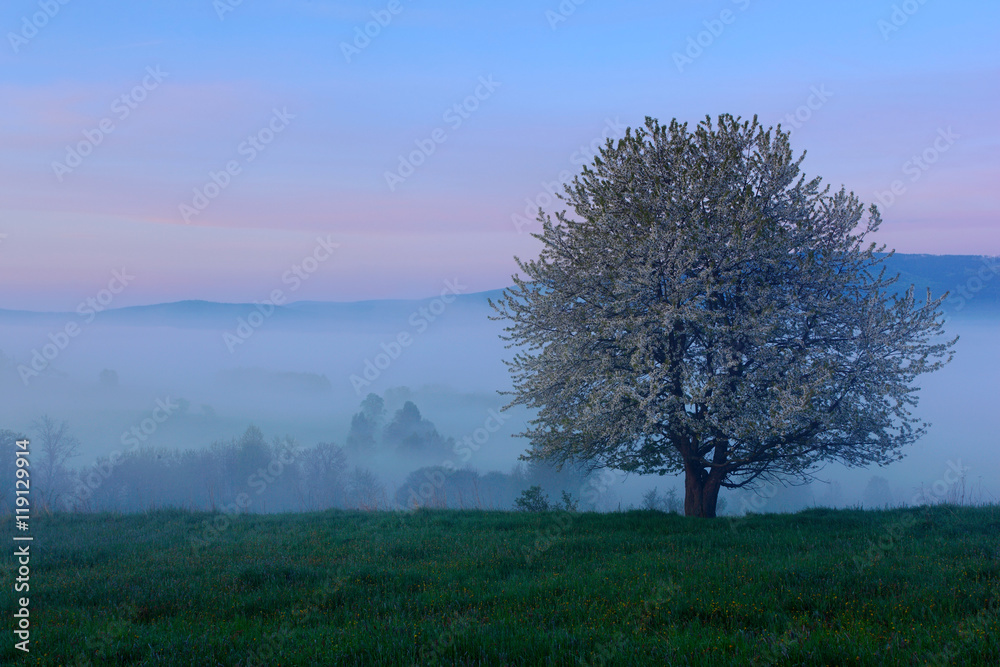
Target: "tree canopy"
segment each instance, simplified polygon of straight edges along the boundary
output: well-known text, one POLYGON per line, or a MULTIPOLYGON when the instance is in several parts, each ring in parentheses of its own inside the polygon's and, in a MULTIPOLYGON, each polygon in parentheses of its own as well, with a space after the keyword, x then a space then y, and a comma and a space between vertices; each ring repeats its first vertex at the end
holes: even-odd
POLYGON ((666 126, 651 118, 616 144, 611 140, 560 196, 573 212, 539 213, 541 250, 538 260, 517 260, 521 273, 493 306, 508 323, 505 338, 517 351, 509 363, 514 385, 511 403, 538 410, 524 435, 532 442, 526 458, 587 461, 592 465, 642 473, 685 473, 685 513, 713 517, 720 488, 741 488, 784 476, 808 481, 818 462, 836 460, 851 466, 888 463, 902 458, 902 449, 917 440, 929 426, 912 414, 917 402, 916 378, 950 361, 955 340, 942 341, 941 298, 917 301, 913 287, 899 295, 882 265, 886 249, 865 240, 882 222, 876 206, 866 209, 853 193, 835 191, 799 173, 804 155, 794 158, 787 132, 725 115, 699 123, 693 130, 675 120, 666 126))

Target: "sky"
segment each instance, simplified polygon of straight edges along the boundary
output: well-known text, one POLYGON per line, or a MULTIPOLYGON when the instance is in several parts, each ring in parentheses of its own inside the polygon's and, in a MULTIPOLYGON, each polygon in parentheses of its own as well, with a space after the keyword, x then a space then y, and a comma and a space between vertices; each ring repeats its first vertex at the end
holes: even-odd
POLYGON ((517 268, 513 257, 532 258, 538 251, 534 210, 559 210, 549 193, 580 172, 606 138, 617 138, 649 116, 692 123, 726 112, 792 130, 793 149, 807 152, 804 172, 880 205, 885 223, 874 239, 902 252, 1000 255, 1000 130, 996 122, 1000 84, 1000 3, 964 0, 849 1, 820 3, 732 0, 614 3, 598 0, 485 3, 382 0, 368 2, 181 0, 163 3, 6 0, 0 14, 0 309, 65 310, 113 285, 114 307, 198 298, 226 302, 256 302, 281 288, 292 301, 430 297, 456 279, 473 291, 506 287, 517 268))

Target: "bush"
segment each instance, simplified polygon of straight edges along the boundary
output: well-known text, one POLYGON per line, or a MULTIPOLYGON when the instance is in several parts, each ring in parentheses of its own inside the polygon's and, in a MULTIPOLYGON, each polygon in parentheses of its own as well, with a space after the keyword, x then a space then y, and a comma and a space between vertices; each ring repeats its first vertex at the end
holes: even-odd
POLYGON ((645 510, 660 511, 661 503, 661 499, 658 494, 658 490, 654 488, 645 493, 643 496, 643 506, 645 510))
POLYGON ((515 500, 514 509, 521 511, 538 512, 546 511, 550 509, 548 497, 544 495, 540 486, 534 485, 523 491, 520 497, 515 500))
POLYGON ((665 495, 659 495, 658 489, 654 488, 643 495, 643 505, 645 509, 649 510, 665 512, 677 514, 681 514, 683 508, 681 500, 678 498, 676 490, 672 487, 665 495))

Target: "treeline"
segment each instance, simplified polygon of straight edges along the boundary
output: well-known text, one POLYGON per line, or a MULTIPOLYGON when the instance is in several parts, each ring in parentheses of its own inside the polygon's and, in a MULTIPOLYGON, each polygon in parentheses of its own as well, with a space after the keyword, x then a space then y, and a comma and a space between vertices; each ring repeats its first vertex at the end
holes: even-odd
MULTIPOLYGON (((344 446, 328 441, 306 448, 290 436, 267 438, 258 427, 250 425, 242 435, 203 448, 182 451, 163 447, 137 447, 115 452, 88 467, 74 468, 70 461, 79 455, 80 442, 71 435, 68 424, 45 415, 32 423, 32 504, 50 511, 110 511, 129 512, 171 507, 197 510, 263 512, 313 511, 334 508, 376 510, 420 507, 510 509, 523 490, 536 485, 557 496, 564 490, 577 497, 588 476, 581 470, 564 468, 562 472, 543 464, 517 465, 508 473, 460 469, 452 462, 461 445, 441 435, 409 400, 388 419, 383 398, 370 393, 354 416, 344 446), (388 455, 407 461, 425 461, 414 468, 397 488, 390 489, 370 464, 388 455)), ((6 513, 14 507, 14 443, 26 435, 0 429, 0 479, 4 480, 0 497, 0 513, 6 513)))

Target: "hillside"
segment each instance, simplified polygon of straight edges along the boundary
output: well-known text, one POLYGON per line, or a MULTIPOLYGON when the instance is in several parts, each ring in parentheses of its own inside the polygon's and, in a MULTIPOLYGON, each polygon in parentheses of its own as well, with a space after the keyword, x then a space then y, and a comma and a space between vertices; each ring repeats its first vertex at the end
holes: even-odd
MULTIPOLYGON (((951 294, 945 310, 949 317, 983 317, 1000 316, 1000 259, 992 260, 985 257, 958 255, 896 254, 887 261, 889 272, 901 275, 895 291, 902 292, 911 284, 915 285, 918 298, 924 298, 926 288, 930 288, 935 298, 948 290, 951 294)), ((329 330, 331 326, 376 331, 380 328, 379 323, 389 320, 404 321, 418 309, 433 302, 434 297, 420 300, 373 300, 353 302, 300 301, 265 309, 268 328, 305 331, 329 330)), ((254 304, 219 303, 197 300, 110 309, 98 314, 99 323, 112 326, 147 326, 205 329, 230 329, 233 322, 259 308, 254 304)), ((504 290, 498 290, 458 295, 447 310, 463 315, 448 317, 466 323, 492 314, 487 300, 499 298, 504 290)), ((55 313, 0 309, 0 324, 21 325, 59 324, 69 318, 77 318, 77 313, 59 312, 55 313)))

